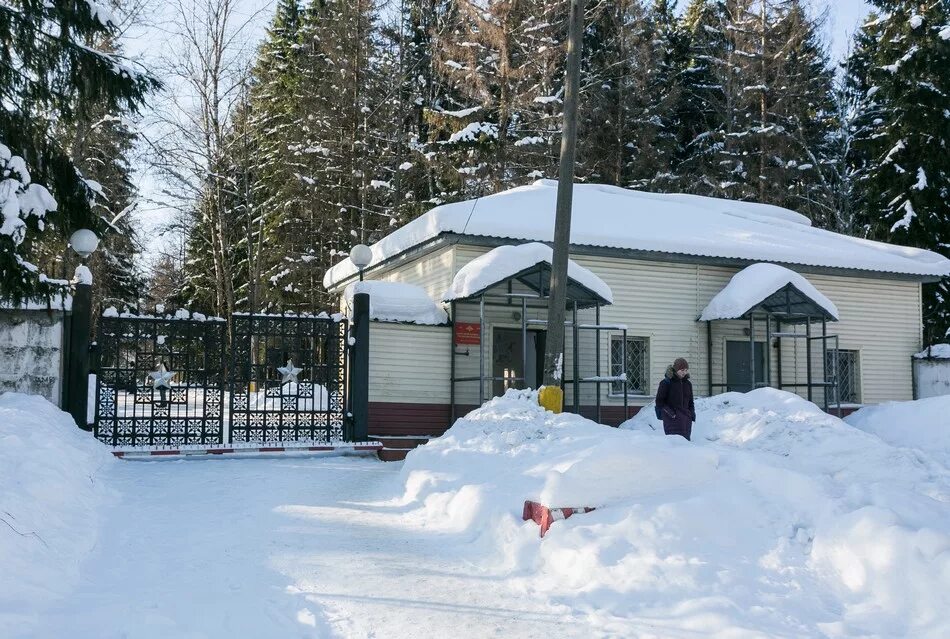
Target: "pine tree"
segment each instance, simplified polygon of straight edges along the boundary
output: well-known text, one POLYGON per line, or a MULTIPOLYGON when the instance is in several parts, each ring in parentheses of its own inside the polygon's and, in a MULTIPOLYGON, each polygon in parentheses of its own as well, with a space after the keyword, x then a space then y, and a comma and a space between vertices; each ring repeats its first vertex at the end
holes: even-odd
POLYGON ((101 309, 109 306, 137 308, 145 282, 138 264, 140 241, 134 225, 133 212, 137 205, 137 191, 132 181, 132 168, 128 159, 136 138, 124 118, 103 113, 91 123, 83 123, 64 135, 64 141, 68 143, 72 159, 88 184, 93 186, 92 208, 99 217, 104 228, 99 248, 90 261, 90 265, 96 285, 93 290, 95 307, 101 309))
POLYGON ((359 241, 367 241, 376 228, 388 228, 391 215, 392 154, 381 141, 376 117, 387 110, 374 100, 380 97, 381 56, 374 40, 378 27, 375 4, 371 1, 313 0, 303 6, 289 0, 281 2, 256 66, 250 100, 251 139, 260 141, 260 166, 255 172, 251 192, 255 200, 258 268, 254 268, 260 308, 306 311, 323 310, 331 301, 322 286, 323 272, 337 260, 337 255, 359 241))
POLYGON ((395 141, 393 163, 393 205, 390 227, 405 224, 422 213, 430 206, 444 201, 439 196, 443 189, 435 171, 433 159, 438 153, 430 144, 427 114, 431 112, 438 94, 433 59, 433 38, 444 13, 439 0, 401 0, 397 24, 393 25, 388 37, 396 52, 397 67, 392 77, 394 82, 390 91, 398 96, 393 117, 395 141))
MULTIPOLYGON (((856 164, 861 172, 860 216, 870 237, 899 244, 920 247, 950 256, 950 119, 947 114, 950 91, 950 8, 944 1, 875 0, 871 3, 880 10, 861 30, 852 59, 855 87, 861 98, 856 125, 856 164)), ((924 321, 926 339, 936 341, 945 338, 950 327, 950 282, 946 279, 924 288, 924 321)))
MULTIPOLYGON (((242 269, 247 279, 242 299, 246 299, 249 310, 256 311, 271 308, 273 282, 265 279, 265 270, 272 277, 281 272, 275 268, 285 242, 293 242, 297 233, 305 230, 296 225, 287 225, 286 217, 309 208, 307 170, 297 158, 308 156, 297 143, 303 125, 299 100, 306 88, 301 86, 303 51, 300 34, 303 10, 297 0, 281 0, 255 64, 246 112, 239 118, 235 129, 240 131, 240 137, 231 147, 232 151, 247 148, 247 138, 258 150, 258 165, 253 177, 242 189, 257 206, 249 207, 237 226, 243 229, 245 252, 242 269)), ((240 163, 233 157, 229 157, 231 163, 240 163)))
POLYGON ((18 300, 23 297, 50 293, 53 289, 46 277, 37 277, 30 261, 39 234, 44 228, 59 227, 63 233, 85 226, 102 233, 104 226, 90 204, 95 190, 85 181, 56 132, 86 119, 96 110, 115 116, 137 110, 147 93, 158 86, 157 81, 128 64, 119 56, 86 45, 111 36, 115 29, 110 10, 95 2, 42 3, 31 0, 12 0, 0 5, 0 117, 0 159, 8 164, 13 157, 22 157, 22 165, 4 170, 3 202, 11 203, 10 193, 24 194, 45 184, 55 201, 44 218, 23 207, 23 197, 16 206, 5 207, 3 229, 17 227, 17 233, 0 232, 0 296, 18 300))

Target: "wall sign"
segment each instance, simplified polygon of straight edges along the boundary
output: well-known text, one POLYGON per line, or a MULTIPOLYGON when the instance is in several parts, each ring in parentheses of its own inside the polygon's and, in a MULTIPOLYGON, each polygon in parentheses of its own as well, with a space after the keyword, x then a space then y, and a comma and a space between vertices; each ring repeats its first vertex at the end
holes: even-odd
POLYGON ((480 324, 468 322, 456 322, 454 325, 454 339, 456 345, 480 345, 480 324))

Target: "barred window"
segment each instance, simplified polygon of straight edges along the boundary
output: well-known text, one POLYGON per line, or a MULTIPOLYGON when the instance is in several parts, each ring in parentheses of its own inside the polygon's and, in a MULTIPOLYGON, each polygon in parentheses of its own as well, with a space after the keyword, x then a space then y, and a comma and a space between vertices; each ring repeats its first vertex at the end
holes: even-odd
MULTIPOLYGON (((649 370, 648 351, 648 338, 640 337, 626 337, 626 362, 627 390, 628 394, 643 395, 649 394, 648 385, 649 370)), ((619 376, 623 371, 624 341, 622 336, 615 335, 611 337, 610 348, 610 356, 611 376, 619 376)), ((616 381, 611 383, 610 394, 623 394, 623 382, 616 381)))
POLYGON ((826 352, 825 371, 825 378, 830 382, 837 380, 838 388, 838 395, 841 403, 860 403, 860 384, 858 351, 852 350, 839 350, 830 350, 826 352))

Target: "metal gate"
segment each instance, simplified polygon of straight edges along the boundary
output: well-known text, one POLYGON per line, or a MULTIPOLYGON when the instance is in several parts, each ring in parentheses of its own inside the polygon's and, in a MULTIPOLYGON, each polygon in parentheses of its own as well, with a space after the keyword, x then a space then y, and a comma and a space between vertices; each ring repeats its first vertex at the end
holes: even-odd
POLYGON ((232 442, 262 441, 269 442, 312 441, 341 441, 344 435, 346 384, 346 319, 321 316, 276 316, 234 315, 233 328, 230 409, 230 433, 232 442))
POLYGON ((96 372, 96 399, 95 434, 98 439, 113 446, 140 446, 206 444, 222 443, 224 428, 224 401, 226 325, 223 320, 198 320, 178 318, 104 316, 99 319, 98 343, 99 363, 96 372))
POLYGON ((334 442, 347 437, 347 320, 339 316, 233 315, 229 342, 226 321, 181 313, 175 316, 160 317, 104 315, 99 322, 94 435, 112 446, 208 445, 235 442, 334 442))

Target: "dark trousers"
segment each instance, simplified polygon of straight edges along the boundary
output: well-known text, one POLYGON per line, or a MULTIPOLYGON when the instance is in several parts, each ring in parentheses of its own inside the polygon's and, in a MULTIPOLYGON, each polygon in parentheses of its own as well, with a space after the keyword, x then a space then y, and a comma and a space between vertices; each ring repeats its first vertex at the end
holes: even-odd
POLYGON ((664 431, 666 435, 679 435, 690 441, 691 436, 692 422, 690 415, 686 412, 682 412, 677 414, 674 418, 664 415, 663 419, 664 431))

